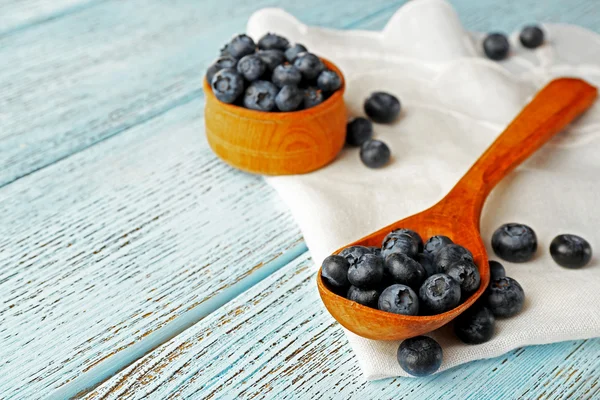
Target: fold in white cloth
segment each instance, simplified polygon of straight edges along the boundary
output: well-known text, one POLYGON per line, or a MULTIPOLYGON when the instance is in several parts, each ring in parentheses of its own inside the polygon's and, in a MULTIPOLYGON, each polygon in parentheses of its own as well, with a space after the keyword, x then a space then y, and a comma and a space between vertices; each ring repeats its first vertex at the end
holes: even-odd
MULTIPOLYGON (((305 26, 281 10, 269 9, 259 11, 249 20, 248 33, 256 38, 268 31, 278 32, 333 60, 343 71, 347 80, 346 101, 351 115, 363 115, 362 103, 371 92, 383 89, 401 98, 403 110, 397 122, 391 125, 375 125, 375 137, 387 142, 394 157, 389 165, 378 171, 362 166, 357 149, 344 149, 336 161, 321 170, 305 175, 266 178, 291 208, 317 265, 334 250, 371 232, 430 206, 443 197, 536 92, 553 77, 578 76, 600 86, 600 36, 575 26, 542 25, 548 37, 545 45, 533 51, 519 45, 516 34, 511 36, 511 54, 508 60, 499 63, 486 59, 481 53, 481 35, 466 33, 450 4, 442 0, 422 0, 409 3, 399 10, 382 32, 336 31, 305 26)), ((504 263, 508 275, 519 281, 527 294, 524 310, 516 317, 498 321, 495 337, 487 343, 471 346, 460 343, 445 327, 431 334, 444 348, 444 360, 440 371, 473 360, 497 356, 517 347, 600 336, 600 266, 596 257, 585 269, 567 270, 554 263, 549 254, 549 243, 558 233, 580 234, 594 246, 600 246, 600 214, 597 203, 600 192, 600 105, 596 104, 584 117, 549 143, 508 177, 493 191, 484 208, 481 229, 491 259, 495 258, 489 243, 494 229, 506 222, 526 223, 536 231, 540 244, 533 262, 522 264, 504 263)), ((383 342, 368 340, 346 332, 367 379, 371 380, 394 376, 407 376, 396 361, 397 342, 383 342)))

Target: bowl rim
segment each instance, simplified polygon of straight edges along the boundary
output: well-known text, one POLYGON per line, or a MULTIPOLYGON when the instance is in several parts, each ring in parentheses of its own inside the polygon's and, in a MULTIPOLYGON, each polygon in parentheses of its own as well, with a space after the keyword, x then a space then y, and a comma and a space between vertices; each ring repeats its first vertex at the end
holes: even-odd
POLYGON ((301 118, 309 116, 317 116, 327 112, 339 102, 339 100, 343 100, 343 96, 346 88, 346 81, 344 76, 340 69, 332 62, 325 58, 319 57, 327 67, 340 75, 342 86, 322 103, 314 107, 307 109, 287 112, 271 111, 261 111, 248 109, 237 105, 225 103, 217 99, 212 90, 211 86, 204 75, 203 80, 203 88, 206 96, 212 100, 216 101, 223 110, 240 117, 258 120, 284 120, 301 118))

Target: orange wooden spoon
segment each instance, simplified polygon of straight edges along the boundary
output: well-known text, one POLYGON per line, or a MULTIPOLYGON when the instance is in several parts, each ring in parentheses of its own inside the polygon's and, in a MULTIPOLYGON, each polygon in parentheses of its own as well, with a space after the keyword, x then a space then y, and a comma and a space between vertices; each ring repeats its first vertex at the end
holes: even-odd
POLYGON ((553 81, 543 88, 487 150, 448 194, 438 203, 429 209, 392 224, 349 245, 380 246, 385 236, 394 229, 407 228, 416 231, 425 239, 435 235, 445 235, 472 252, 481 276, 481 287, 469 298, 457 307, 442 314, 430 316, 408 316, 390 313, 364 306, 335 294, 326 287, 319 271, 317 282, 321 298, 331 315, 348 330, 366 338, 380 340, 398 340, 428 333, 446 324, 471 306, 483 293, 489 282, 489 268, 486 250, 480 235, 479 227, 481 210, 489 193, 501 179, 592 105, 597 95, 597 89, 580 79, 561 78, 553 81))

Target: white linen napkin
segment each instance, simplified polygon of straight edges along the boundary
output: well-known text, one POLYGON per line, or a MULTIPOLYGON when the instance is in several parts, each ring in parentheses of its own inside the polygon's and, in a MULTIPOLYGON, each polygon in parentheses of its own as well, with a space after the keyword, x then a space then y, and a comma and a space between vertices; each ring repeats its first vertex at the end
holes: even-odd
MULTIPOLYGON (((363 115, 362 102, 372 91, 385 90, 398 96, 402 103, 401 118, 392 125, 374 125, 375 136, 390 145, 393 161, 383 169, 371 170, 362 165, 357 149, 345 148, 336 161, 321 170, 305 175, 267 178, 291 209, 317 265, 334 250, 386 225, 429 207, 442 198, 538 90, 556 76, 581 76, 593 84, 600 85, 600 36, 575 26, 543 25, 547 38, 546 44, 535 50, 524 49, 518 42, 517 33, 511 36, 511 56, 504 62, 487 60, 481 53, 481 35, 465 32, 451 6, 443 0, 417 0, 399 9, 382 32, 338 31, 304 26, 280 9, 264 9, 253 15, 248 24, 248 33, 256 39, 268 31, 277 32, 334 61, 343 71, 347 80, 346 100, 351 116, 363 115)), ((600 267, 597 256, 585 269, 565 270, 552 261, 548 248, 551 240, 560 233, 580 234, 600 251, 600 210, 596 202, 600 195, 600 106, 598 102, 584 117, 549 143, 508 177, 492 193, 483 210, 481 230, 491 259, 496 259, 490 245, 492 232, 503 223, 518 222, 531 226, 538 234, 539 248, 534 261, 523 264, 504 263, 508 275, 519 281, 527 294, 524 310, 516 317, 498 321, 494 339, 481 345, 463 345, 445 327, 431 334, 445 350, 442 370, 473 360, 498 356, 517 347, 600 336, 600 267)), ((407 375, 396 362, 397 343, 368 340, 346 332, 364 373, 368 380, 407 375)))

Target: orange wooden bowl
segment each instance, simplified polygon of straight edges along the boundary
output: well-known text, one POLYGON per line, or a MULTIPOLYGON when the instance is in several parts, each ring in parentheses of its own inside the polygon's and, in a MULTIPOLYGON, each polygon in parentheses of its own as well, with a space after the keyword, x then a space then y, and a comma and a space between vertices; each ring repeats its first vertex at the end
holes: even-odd
POLYGON ((310 109, 291 112, 261 112, 222 102, 216 98, 209 83, 204 78, 204 90, 206 95, 205 118, 206 136, 213 151, 224 161, 234 167, 248 172, 269 175, 278 175, 301 174, 316 170, 333 161, 345 143, 347 112, 343 98, 345 83, 342 73, 336 66, 327 60, 322 59, 328 68, 338 73, 342 80, 342 87, 321 104, 310 109))

